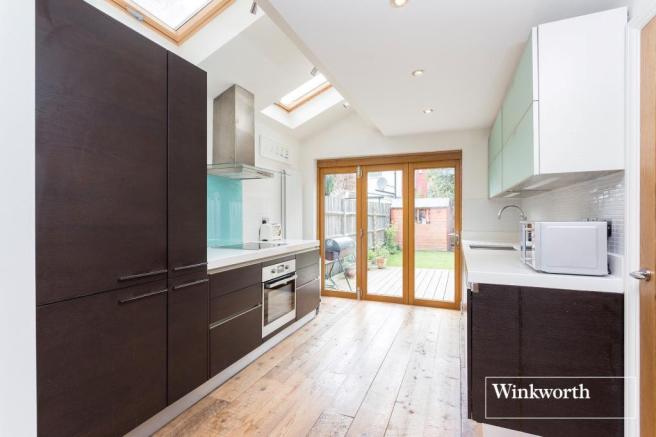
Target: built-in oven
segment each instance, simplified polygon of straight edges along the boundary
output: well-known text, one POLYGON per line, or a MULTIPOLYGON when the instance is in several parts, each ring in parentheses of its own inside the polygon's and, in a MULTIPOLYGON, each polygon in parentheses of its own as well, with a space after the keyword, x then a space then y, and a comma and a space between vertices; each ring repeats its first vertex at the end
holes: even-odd
POLYGON ((262 337, 266 337, 277 330, 290 322, 295 320, 296 316, 296 283, 295 260, 291 260, 264 267, 262 271, 263 294, 262 299, 263 304, 262 309, 262 322, 263 326, 262 333, 262 337))

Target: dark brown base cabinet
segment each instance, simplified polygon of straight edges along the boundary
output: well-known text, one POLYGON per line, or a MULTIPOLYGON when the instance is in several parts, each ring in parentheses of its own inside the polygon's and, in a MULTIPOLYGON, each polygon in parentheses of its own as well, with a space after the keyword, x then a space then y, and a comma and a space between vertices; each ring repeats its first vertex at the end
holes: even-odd
POLYGON ((167 294, 165 280, 152 283, 43 306, 37 308, 37 386, 39 411, 38 420, 39 436, 114 436, 126 433, 165 407, 167 402, 166 381, 167 294))
POLYGON ((311 251, 296 255, 297 282, 296 299, 296 320, 299 320, 311 312, 317 310, 320 304, 320 259, 318 251, 311 251))
POLYGON ((208 351, 209 286, 209 280, 206 273, 189 275, 169 281, 168 306, 168 404, 172 403, 207 381, 209 356, 208 351))
POLYGON ((210 330, 210 344, 211 364, 210 375, 214 376, 252 351, 262 344, 262 307, 259 305, 255 307, 238 314, 211 327, 210 330))
MULTIPOLYGON (((478 284, 477 291, 468 290, 467 313, 468 339, 468 398, 469 416, 476 421, 544 436, 623 436, 623 419, 594 420, 590 419, 561 420, 521 419, 486 419, 485 377, 513 376, 532 377, 542 376, 575 377, 587 376, 620 377, 624 376, 623 337, 623 294, 534 288, 498 285, 478 284)), ((602 399, 580 402, 571 408, 580 408, 574 415, 581 417, 600 411, 610 411, 614 417, 623 417, 624 394, 622 378, 606 380, 615 382, 602 399)), ((497 406, 494 417, 544 417, 554 411, 560 401, 523 400, 497 406)), ((593 378, 590 382, 593 388, 596 382, 593 378)))

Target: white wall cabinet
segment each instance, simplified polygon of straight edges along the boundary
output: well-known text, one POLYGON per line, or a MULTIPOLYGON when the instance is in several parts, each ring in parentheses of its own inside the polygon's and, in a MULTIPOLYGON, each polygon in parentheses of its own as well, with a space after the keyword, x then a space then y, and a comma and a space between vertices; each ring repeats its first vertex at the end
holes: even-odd
POLYGON ((563 186, 624 168, 624 75, 626 7, 540 25, 532 29, 528 40, 491 132, 489 140, 489 196, 495 197, 517 192, 528 195, 563 186))

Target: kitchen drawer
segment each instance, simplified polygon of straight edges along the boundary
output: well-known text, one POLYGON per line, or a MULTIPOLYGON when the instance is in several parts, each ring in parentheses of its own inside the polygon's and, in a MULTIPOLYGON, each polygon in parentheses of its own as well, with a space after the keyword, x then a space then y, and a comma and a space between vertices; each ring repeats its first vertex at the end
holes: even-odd
POLYGON ((258 306, 244 313, 210 328, 210 376, 214 376, 262 344, 262 307, 258 306))
POLYGON ((262 289, 261 282, 243 289, 232 292, 228 294, 210 299, 210 324, 215 323, 252 308, 262 303, 262 289))
POLYGON ((262 273, 262 264, 256 264, 210 275, 210 296, 213 298, 233 292, 247 287, 253 285, 261 283, 262 273))
POLYGON ((297 296, 296 297, 296 319, 298 320, 316 309, 320 303, 320 279, 315 279, 315 280, 301 287, 296 289, 297 296))
POLYGON ((274 259, 263 263, 262 266, 263 267, 269 266, 288 261, 293 260, 295 260, 295 255, 290 255, 292 256, 287 256, 274 259))
POLYGON ((319 264, 319 260, 320 258, 318 249, 313 251, 305 252, 296 255, 296 268, 297 270, 301 268, 317 264, 319 264))
POLYGON ((320 275, 319 270, 319 264, 318 263, 299 269, 298 267, 296 273, 298 278, 296 282, 296 286, 300 287, 314 280, 318 279, 320 275))

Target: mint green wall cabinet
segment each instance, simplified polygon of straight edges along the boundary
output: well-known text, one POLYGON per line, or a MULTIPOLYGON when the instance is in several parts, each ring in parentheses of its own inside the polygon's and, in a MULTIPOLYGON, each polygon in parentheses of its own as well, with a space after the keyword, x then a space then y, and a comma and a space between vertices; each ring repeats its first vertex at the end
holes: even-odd
POLYGON ((497 115, 488 140, 488 160, 489 164, 488 173, 489 182, 488 189, 489 198, 495 196, 501 192, 502 188, 502 174, 501 170, 502 160, 501 154, 502 148, 502 114, 500 111, 497 115))
POLYGON ((537 76, 534 81, 534 75, 537 75, 537 54, 533 55, 537 48, 537 30, 534 28, 530 33, 529 38, 524 48, 523 52, 502 106, 502 123, 503 127, 502 131, 503 145, 507 143, 533 101, 538 100, 537 91, 537 87, 534 88, 534 84, 537 85, 537 76))
POLYGON ((624 88, 625 42, 627 7, 610 10, 540 25, 532 29, 490 134, 488 142, 488 191, 490 197, 501 197, 513 192, 526 196, 624 169, 624 88))
POLYGON ((500 154, 495 157, 491 159, 489 167, 489 183, 488 187, 489 191, 489 197, 494 197, 502 192, 502 154, 500 154))
POLYGON ((496 118, 492 128, 488 142, 488 151, 490 160, 498 155, 501 151, 503 143, 502 140, 502 114, 503 113, 499 112, 496 118))
POLYGON ((502 152, 502 191, 507 191, 523 181, 534 175, 534 146, 535 142, 534 137, 534 106, 531 105, 504 146, 502 152))

